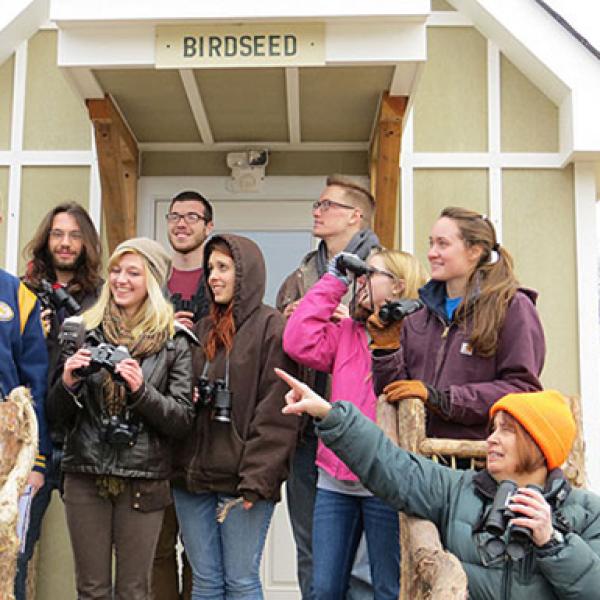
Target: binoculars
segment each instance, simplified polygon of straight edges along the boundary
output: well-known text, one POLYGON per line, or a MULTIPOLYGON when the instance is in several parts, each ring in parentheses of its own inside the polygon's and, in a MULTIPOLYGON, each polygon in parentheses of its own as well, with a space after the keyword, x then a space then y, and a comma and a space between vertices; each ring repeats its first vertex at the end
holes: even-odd
POLYGON ((211 407, 213 410, 213 420, 225 423, 231 423, 231 418, 232 396, 224 379, 219 379, 212 381, 203 375, 199 377, 197 382, 199 395, 198 407, 211 407))
POLYGON ((64 308, 69 315, 75 315, 81 310, 81 306, 65 289, 59 286, 55 288, 50 282, 45 279, 40 280, 41 289, 37 294, 43 309, 50 309, 56 311, 64 308))
MULTIPOLYGON (((518 560, 524 557, 528 548, 532 542, 532 532, 528 527, 510 525, 509 521, 519 515, 508 508, 511 498, 517 493, 518 487, 516 483, 510 480, 505 480, 500 483, 484 525, 484 530, 494 536, 488 540, 485 546, 488 553, 493 559, 506 554, 513 560, 518 560), (506 543, 503 538, 508 530, 508 537, 506 543)), ((530 483, 527 487, 542 492, 540 487, 530 483)))

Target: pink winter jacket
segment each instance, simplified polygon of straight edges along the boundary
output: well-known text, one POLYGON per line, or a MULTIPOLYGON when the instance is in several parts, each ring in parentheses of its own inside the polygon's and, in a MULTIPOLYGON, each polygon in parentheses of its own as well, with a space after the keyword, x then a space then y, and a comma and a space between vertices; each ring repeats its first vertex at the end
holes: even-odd
MULTIPOLYGON (((306 294, 288 321, 283 336, 284 351, 295 361, 310 368, 332 374, 331 393, 331 401, 345 400, 354 404, 365 415, 374 422, 376 411, 376 397, 374 392, 371 370, 371 359, 366 331, 364 325, 350 318, 334 323, 329 319, 347 291, 347 286, 331 274, 325 274, 306 294)), ((319 440, 318 445, 316 464, 338 480, 357 481, 357 477, 340 459, 319 440)))

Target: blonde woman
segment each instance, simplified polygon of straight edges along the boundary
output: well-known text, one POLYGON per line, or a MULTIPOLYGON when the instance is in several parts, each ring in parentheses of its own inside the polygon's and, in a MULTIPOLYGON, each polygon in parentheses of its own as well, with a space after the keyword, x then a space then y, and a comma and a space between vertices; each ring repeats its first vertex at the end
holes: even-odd
MULTIPOLYGON (((82 315, 87 343, 65 360, 62 373, 48 397, 49 419, 67 430, 62 468, 65 474, 64 501, 75 561, 78 598, 143 600, 149 598, 151 567, 165 507, 170 503, 169 480, 171 473, 171 438, 181 438, 191 430, 194 414, 192 400, 191 355, 187 333, 174 322, 172 307, 162 294, 170 266, 169 257, 159 244, 147 238, 136 238, 120 243, 109 260, 108 277, 97 304, 82 315), (113 546, 116 554, 116 574, 112 574, 113 546)), ((69 322, 63 328, 63 345, 67 340, 66 332, 73 326, 69 322)))
MULTIPOLYGON (((332 374, 331 401, 350 400, 368 419, 375 420, 376 400, 371 377, 371 359, 365 322, 372 313, 379 310, 386 301, 418 297, 418 288, 426 282, 426 271, 411 254, 394 250, 378 250, 366 260, 371 272, 360 278, 352 319, 336 319, 336 310, 347 290, 350 280, 337 269, 337 257, 330 262, 329 273, 323 276, 304 297, 288 321, 283 338, 284 350, 295 361, 316 370, 332 374)), ((351 571, 361 535, 365 533, 375 600, 396 600, 399 592, 399 537, 397 512, 366 489, 351 470, 329 449, 319 442, 316 462, 318 469, 317 491, 313 521, 313 593, 316 600, 342 600, 346 595, 351 571)))

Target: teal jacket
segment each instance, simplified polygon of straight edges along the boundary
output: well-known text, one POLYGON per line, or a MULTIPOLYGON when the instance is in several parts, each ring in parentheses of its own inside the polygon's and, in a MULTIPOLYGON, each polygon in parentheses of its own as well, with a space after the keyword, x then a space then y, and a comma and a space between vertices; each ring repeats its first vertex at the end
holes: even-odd
POLYGON ((339 402, 334 404, 328 416, 317 424, 318 435, 360 478, 371 491, 397 509, 412 515, 430 520, 437 525, 443 546, 459 558, 467 574, 470 600, 535 600, 568 599, 589 600, 600 598, 600 497, 588 491, 571 488, 558 468, 549 474, 544 495, 553 508, 556 528, 565 532, 565 542, 545 551, 531 546, 521 561, 502 560, 489 566, 484 566, 485 555, 484 544, 491 536, 481 530, 484 517, 495 495, 496 483, 486 471, 455 471, 403 450, 394 445, 377 426, 368 420, 351 403, 339 402))

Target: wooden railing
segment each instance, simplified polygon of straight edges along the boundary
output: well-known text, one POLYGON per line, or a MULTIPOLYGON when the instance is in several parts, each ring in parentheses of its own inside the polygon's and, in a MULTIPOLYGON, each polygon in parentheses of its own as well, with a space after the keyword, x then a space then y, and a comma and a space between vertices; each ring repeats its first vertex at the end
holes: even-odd
POLYGON ((37 449, 37 422, 29 391, 22 386, 12 391, 6 401, 0 403, 0 599, 5 600, 13 600, 14 579, 19 543, 16 533, 18 499, 24 489, 28 476, 32 469, 37 449))

